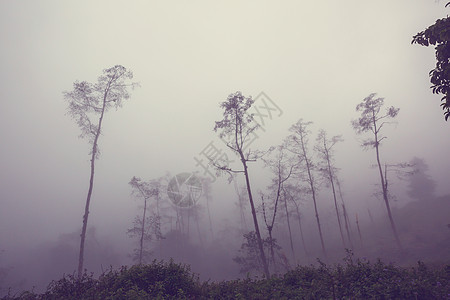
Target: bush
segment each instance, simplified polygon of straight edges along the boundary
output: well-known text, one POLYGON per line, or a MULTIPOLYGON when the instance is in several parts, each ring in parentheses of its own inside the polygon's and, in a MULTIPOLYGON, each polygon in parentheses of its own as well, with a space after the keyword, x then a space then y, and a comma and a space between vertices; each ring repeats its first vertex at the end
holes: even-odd
POLYGON ((420 261, 415 268, 402 268, 390 264, 386 264, 379 260, 374 263, 364 260, 353 261, 351 257, 346 259, 344 264, 329 266, 319 261, 319 266, 299 266, 283 275, 273 277, 269 279, 248 278, 236 280, 217 282, 207 282, 201 283, 196 275, 192 274, 188 266, 172 262, 154 261, 148 265, 137 265, 130 267, 123 267, 119 270, 111 270, 96 279, 85 273, 80 280, 72 275, 50 283, 46 292, 40 295, 30 292, 25 292, 17 297, 6 296, 2 299, 192 299, 448 299, 450 295, 450 265, 435 267, 429 267, 420 261))

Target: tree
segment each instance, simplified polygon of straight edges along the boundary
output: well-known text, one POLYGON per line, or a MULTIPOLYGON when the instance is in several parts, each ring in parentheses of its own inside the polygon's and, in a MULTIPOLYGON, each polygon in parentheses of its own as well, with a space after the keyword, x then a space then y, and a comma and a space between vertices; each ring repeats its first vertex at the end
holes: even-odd
POLYGON ((335 208, 340 234, 344 248, 346 248, 346 246, 342 226, 340 213, 338 208, 336 192, 335 184, 336 178, 335 180, 337 170, 334 166, 333 148, 335 144, 343 140, 341 136, 334 136, 330 139, 328 139, 325 130, 321 129, 319 132, 317 139, 317 143, 314 149, 319 153, 319 157, 322 159, 319 169, 321 171, 322 175, 327 181, 331 185, 333 196, 335 208))
POLYGON ((217 164, 217 162, 211 162, 220 170, 232 173, 244 173, 248 196, 250 204, 259 251, 264 272, 267 278, 270 278, 270 275, 264 251, 253 198, 250 182, 248 168, 248 162, 256 161, 257 155, 249 150, 246 151, 247 146, 249 145, 255 131, 259 125, 253 125, 253 116, 247 113, 248 110, 254 102, 253 98, 243 96, 239 91, 228 96, 227 100, 221 103, 220 107, 224 109, 223 118, 221 121, 216 121, 214 131, 220 131, 220 136, 222 139, 227 138, 231 139, 227 143, 227 147, 231 149, 239 158, 242 164, 243 170, 233 170, 227 166, 217 164))
MULTIPOLYGON (((264 160, 267 166, 269 166, 272 172, 276 176, 272 180, 272 184, 269 188, 272 190, 273 204, 273 212, 271 220, 268 220, 264 201, 264 197, 265 196, 261 195, 263 214, 265 224, 269 234, 269 241, 272 242, 274 241, 272 234, 273 229, 275 222, 279 202, 282 197, 282 193, 283 185, 291 176, 296 165, 292 163, 289 164, 289 158, 286 158, 285 150, 283 146, 280 146, 276 148, 278 149, 275 159, 270 159, 264 160)), ((270 247, 271 257, 275 272, 277 271, 275 257, 274 246, 271 242, 270 247)))
POLYGON ((84 212, 79 254, 78 275, 81 279, 83 269, 84 257, 84 250, 89 211, 90 202, 93 189, 94 179, 95 160, 98 159, 100 153, 98 145, 98 142, 102 129, 104 115, 109 109, 121 107, 123 101, 129 99, 130 95, 128 91, 128 87, 134 88, 137 84, 128 82, 133 78, 133 74, 121 65, 117 65, 111 68, 103 70, 103 75, 98 77, 97 83, 82 82, 76 81, 73 86, 73 90, 63 92, 64 98, 69 102, 68 113, 77 123, 81 130, 80 137, 87 138, 92 147, 90 154, 90 174, 89 185, 84 212))
MULTIPOLYGON (((294 205, 298 223, 299 227, 300 235, 302 243, 303 248, 306 256, 309 256, 304 237, 303 228, 301 220, 300 205, 300 199, 299 195, 303 194, 304 192, 300 187, 299 185, 287 184, 283 186, 283 197, 285 201, 285 209, 287 212, 287 201, 290 200, 294 205)), ((290 238, 291 244, 291 248, 293 248, 292 243, 292 238, 290 238)))
POLYGON ((356 106, 356 111, 361 113, 361 116, 357 119, 352 121, 352 125, 357 134, 362 134, 368 132, 372 133, 373 137, 368 139, 363 142, 362 146, 364 149, 375 148, 377 164, 378 166, 383 197, 394 236, 398 246, 401 250, 403 249, 397 232, 393 217, 391 212, 386 179, 386 173, 383 171, 380 156, 380 149, 381 141, 387 137, 381 134, 381 129, 386 125, 392 122, 387 121, 394 118, 398 115, 399 109, 392 106, 387 108, 384 113, 380 112, 384 104, 384 98, 376 98, 376 94, 372 93, 356 106))
POLYGON ((306 179, 310 194, 312 195, 314 206, 315 214, 319 235, 324 256, 326 257, 327 255, 322 232, 319 214, 317 206, 317 189, 316 180, 313 173, 316 169, 316 167, 313 163, 311 159, 308 147, 308 143, 309 141, 308 137, 311 132, 307 127, 313 123, 311 122, 304 122, 301 118, 296 124, 292 125, 289 130, 293 133, 288 136, 286 141, 287 145, 287 149, 298 156, 299 162, 304 166, 306 173, 306 179))
MULTIPOLYGON (((239 251, 240 257, 239 255, 233 258, 233 261, 240 265, 240 273, 246 273, 252 271, 260 272, 265 270, 261 270, 262 263, 260 254, 259 253, 259 243, 255 232, 252 231, 243 235, 245 240, 245 242, 241 245, 241 249, 239 251)), ((289 265, 284 255, 280 252, 281 248, 278 244, 276 240, 268 237, 262 240, 263 246, 267 251, 270 251, 270 248, 274 249, 275 253, 280 259, 280 264, 287 270, 289 269, 289 265)))
POLYGON ((350 223, 346 208, 343 197, 341 189, 341 185, 339 180, 340 179, 336 178, 337 179, 336 181, 340 198, 341 200, 342 210, 345 223, 346 233, 347 231, 347 237, 349 241, 351 249, 353 249, 353 245, 351 236, 350 231, 350 223))
MULTIPOLYGON (((431 89, 434 94, 440 94, 444 95, 441 99, 442 103, 441 104, 444 114, 445 120, 447 121, 450 115, 450 16, 442 19, 438 19, 435 23, 423 31, 420 32, 413 36, 412 44, 416 43, 423 46, 436 45, 435 49, 436 51, 436 67, 430 71, 430 80, 432 84, 431 89)), ((445 5, 450 5, 450 2, 445 5)))
POLYGON ((158 240, 162 238, 160 217, 159 212, 150 216, 146 216, 148 208, 148 200, 152 197, 158 198, 160 191, 159 182, 155 181, 151 182, 145 182, 134 176, 129 183, 133 190, 133 195, 144 200, 144 205, 142 214, 142 218, 137 217, 134 223, 134 227, 128 230, 128 234, 131 236, 139 235, 139 243, 138 254, 136 258, 139 264, 142 264, 144 256, 144 240, 151 240, 152 235, 154 234, 158 240))
POLYGON ((407 193, 411 198, 419 200, 429 200, 435 198, 435 190, 436 184, 434 180, 427 174, 429 168, 427 164, 424 160, 420 158, 414 157, 409 163, 414 166, 415 172, 407 178, 409 182, 407 193))

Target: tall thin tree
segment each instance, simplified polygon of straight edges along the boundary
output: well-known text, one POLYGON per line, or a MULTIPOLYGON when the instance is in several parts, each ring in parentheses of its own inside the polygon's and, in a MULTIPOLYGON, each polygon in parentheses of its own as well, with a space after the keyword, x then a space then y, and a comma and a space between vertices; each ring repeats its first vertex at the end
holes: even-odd
POLYGON ((322 160, 321 163, 320 170, 323 176, 330 185, 332 190, 333 197, 336 215, 341 238, 344 248, 346 248, 346 244, 345 241, 341 222, 341 218, 338 205, 335 185, 336 179, 336 173, 337 169, 334 165, 333 148, 338 142, 343 141, 342 136, 334 136, 329 140, 325 130, 321 129, 319 132, 317 139, 317 143, 315 149, 319 154, 320 159, 322 160))
POLYGON ((228 96, 227 100, 221 103, 220 107, 224 109, 223 116, 225 117, 220 121, 216 121, 214 131, 220 131, 220 137, 228 140, 226 145, 230 149, 238 156, 242 164, 243 170, 233 170, 228 166, 219 164, 222 162, 212 162, 215 166, 221 170, 233 173, 243 173, 245 177, 246 186, 251 209, 256 236, 259 250, 264 272, 267 278, 271 278, 264 250, 257 217, 255 206, 252 193, 248 168, 248 162, 256 161, 257 155, 253 152, 247 149, 253 138, 258 125, 254 125, 253 116, 247 112, 254 102, 253 98, 243 96, 241 92, 236 92, 228 96))
POLYGON ((135 234, 139 236, 139 246, 137 260, 140 265, 142 264, 144 255, 144 241, 147 237, 151 238, 152 233, 156 236, 157 239, 161 239, 162 235, 160 231, 160 217, 158 212, 149 218, 147 215, 147 212, 149 204, 148 202, 152 197, 156 197, 157 211, 159 204, 158 198, 160 193, 158 182, 146 182, 137 177, 133 177, 129 183, 132 188, 132 194, 138 198, 144 199, 144 205, 142 214, 142 218, 137 220, 139 222, 135 222, 135 227, 127 231, 130 234, 135 234), (153 232, 149 234, 146 233, 147 229, 149 226, 153 228, 153 232))
POLYGON ((76 81, 73 86, 73 90, 63 92, 64 98, 69 102, 68 113, 77 123, 81 130, 80 137, 87 138, 92 147, 91 150, 89 187, 87 194, 82 226, 78 267, 78 277, 81 278, 83 270, 85 242, 89 211, 94 182, 95 160, 98 158, 100 153, 98 143, 102 128, 104 116, 107 111, 112 108, 119 108, 124 100, 129 99, 130 95, 128 89, 129 87, 133 88, 138 84, 129 82, 133 77, 133 73, 121 65, 117 65, 113 67, 103 70, 103 75, 98 77, 97 83, 82 82, 76 81))
POLYGON ((287 146, 289 150, 298 156, 305 169, 306 173, 306 179, 309 190, 312 196, 314 207, 316 220, 321 244, 322 250, 325 257, 327 256, 326 250, 323 237, 318 209, 317 204, 317 187, 316 180, 314 176, 314 172, 316 168, 312 161, 308 147, 309 138, 308 137, 311 132, 307 127, 313 123, 311 122, 306 122, 301 119, 288 130, 293 133, 287 137, 287 146))
POLYGON ((271 257, 275 272, 277 272, 277 265, 275 259, 273 234, 272 234, 277 214, 278 204, 282 197, 282 193, 283 185, 291 176, 296 165, 292 161, 289 165, 289 158, 286 157, 284 146, 278 146, 276 156, 274 159, 264 159, 265 164, 270 167, 271 170, 274 175, 270 188, 272 192, 273 207, 271 207, 272 212, 273 211, 271 220, 268 220, 264 199, 264 195, 261 195, 262 204, 264 221, 269 234, 270 244, 271 257))
POLYGON ((363 142, 362 146, 364 149, 371 148, 375 149, 377 165, 379 172, 383 198, 385 203, 391 227, 397 244, 401 251, 403 250, 392 214, 388 194, 386 178, 386 174, 383 170, 380 155, 380 151, 381 141, 387 137, 381 134, 381 129, 386 125, 393 122, 388 121, 395 118, 399 114, 399 109, 392 106, 387 108, 384 114, 381 110, 384 104, 384 98, 377 98, 375 93, 372 93, 356 106, 356 111, 361 113, 361 116, 357 119, 352 121, 352 125, 357 134, 369 132, 373 134, 373 137, 368 139, 363 142))

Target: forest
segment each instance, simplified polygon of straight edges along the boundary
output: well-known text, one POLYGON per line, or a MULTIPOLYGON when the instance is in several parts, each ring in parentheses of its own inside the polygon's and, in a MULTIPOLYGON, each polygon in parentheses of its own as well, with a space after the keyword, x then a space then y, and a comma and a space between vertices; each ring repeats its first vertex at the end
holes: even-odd
POLYGON ((313 4, 286 2, 285 6, 268 3, 218 3, 183 5, 132 2, 126 4, 98 2, 88 9, 74 3, 0 3, 0 38, 6 42, 0 58, 3 83, 0 129, 0 299, 448 299, 450 295, 450 190, 448 184, 448 125, 450 113, 450 17, 443 17, 450 4, 385 2, 363 4, 349 0, 346 9, 332 2, 313 4))

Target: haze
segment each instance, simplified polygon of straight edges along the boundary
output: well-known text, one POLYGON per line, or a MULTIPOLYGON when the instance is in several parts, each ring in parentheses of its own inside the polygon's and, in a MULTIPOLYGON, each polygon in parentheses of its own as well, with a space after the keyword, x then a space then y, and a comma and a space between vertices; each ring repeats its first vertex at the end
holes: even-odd
MULTIPOLYGON (((267 1, 128 1, 0 1, 0 102, 0 267, 9 270, 0 285, 0 296, 10 285, 17 291, 35 286, 41 290, 51 281, 76 270, 79 237, 88 184, 90 147, 87 141, 79 138, 79 128, 68 115, 62 92, 70 90, 75 80, 95 82, 103 69, 119 64, 133 71, 134 80, 141 83, 121 109, 107 113, 99 143, 101 154, 96 167, 96 176, 89 220, 90 235, 87 240, 87 269, 97 272, 132 262, 128 256, 136 244, 126 233, 141 210, 140 201, 133 197, 128 183, 133 176, 148 180, 184 172, 204 172, 194 159, 210 142, 227 149, 213 130, 214 122, 223 119, 219 103, 236 91, 255 97, 263 92, 283 111, 267 123, 266 129, 250 147, 262 150, 280 144, 289 133, 287 129, 301 118, 312 122, 311 147, 319 128, 325 129, 330 136, 342 134, 345 141, 336 146, 336 162, 356 244, 358 240, 355 222, 357 213, 367 244, 388 245, 373 256, 407 264, 419 259, 432 261, 438 253, 450 253, 448 222, 450 162, 448 153, 450 126, 444 121, 439 96, 431 94, 428 72, 435 67, 434 49, 411 44, 412 36, 448 14, 442 3, 429 0, 405 1, 286 1, 282 3, 267 1), (431 199, 415 199, 407 194, 409 180, 392 179, 393 206, 409 257, 403 261, 396 253, 392 235, 385 227, 386 213, 383 201, 372 195, 379 189, 374 152, 360 149, 361 136, 356 136, 349 122, 358 117, 355 106, 373 91, 384 98, 386 104, 401 108, 395 123, 384 129, 382 160, 389 164, 411 161, 416 156, 429 165, 426 173, 435 184, 433 203, 441 203, 432 211, 431 199), (430 207, 427 216, 433 225, 420 227, 424 222, 401 210, 409 205, 430 207), (430 236, 429 248, 422 248, 413 235, 430 236)), ((202 278, 216 280, 238 278, 239 266, 232 261, 243 241, 235 189, 224 176, 212 183, 211 215, 214 233, 210 235, 204 196, 200 200, 199 235, 193 222, 191 230, 193 248, 166 253, 192 265, 202 278)), ((323 185, 318 197, 324 220, 324 235, 336 261, 345 256, 339 238, 329 189, 323 185)), ((310 255, 305 257, 296 231, 295 240, 299 264, 313 263, 320 254, 311 202, 306 196, 302 213, 310 255)), ((271 177, 258 163, 249 167, 255 195, 264 190, 271 177)), ((276 236, 288 257, 289 251, 284 224, 280 219, 276 236)), ((251 231, 251 214, 247 209, 246 216, 251 231)), ((244 186, 244 177, 238 177, 238 186, 244 186)))

